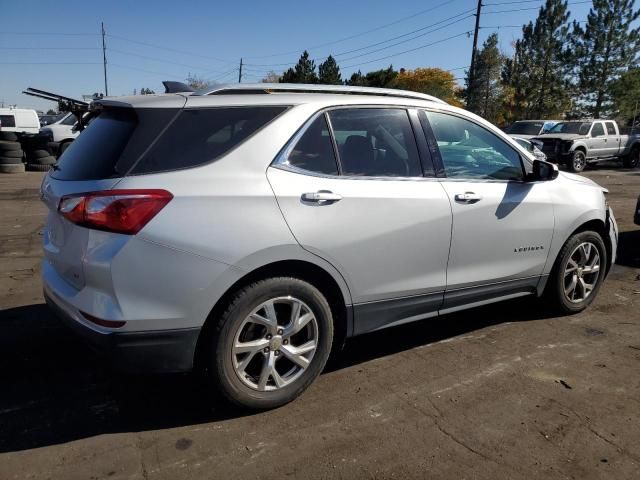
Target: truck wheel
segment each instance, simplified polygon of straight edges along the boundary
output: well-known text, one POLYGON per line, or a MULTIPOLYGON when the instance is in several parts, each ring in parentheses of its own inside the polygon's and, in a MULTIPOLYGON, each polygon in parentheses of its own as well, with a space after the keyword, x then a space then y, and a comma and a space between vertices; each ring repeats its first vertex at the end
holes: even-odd
POLYGON ((581 172, 585 169, 587 162, 585 153, 580 150, 575 150, 572 157, 568 164, 570 171, 575 172, 581 172))
POLYGON ((629 155, 623 158, 623 166, 626 168, 635 168, 639 165, 640 161, 640 148, 636 145, 632 150, 629 155))

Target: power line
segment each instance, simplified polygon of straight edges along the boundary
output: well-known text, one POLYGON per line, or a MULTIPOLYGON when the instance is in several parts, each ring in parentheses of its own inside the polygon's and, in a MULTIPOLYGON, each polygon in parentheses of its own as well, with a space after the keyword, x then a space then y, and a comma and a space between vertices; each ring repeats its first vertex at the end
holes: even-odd
POLYGON ((471 31, 467 31, 457 34, 453 35, 440 40, 399 52, 398 52, 382 57, 364 62, 345 66, 342 68, 351 68, 376 62, 394 57, 415 51, 453 39, 465 35, 469 36, 471 33, 471 31))
POLYGON ((59 47, 0 47, 0 50, 38 50, 36 51, 43 50, 100 50, 100 47, 64 47, 59 47))
POLYGON ((119 35, 107 34, 108 37, 118 39, 120 40, 138 44, 149 47, 177 53, 199 57, 224 63, 228 64, 235 63, 215 57, 202 55, 195 53, 176 49, 168 47, 135 40, 120 36, 119 35))
MULTIPOLYGON (((139 54, 130 52, 123 51, 118 49, 109 48, 109 51, 125 55, 132 56, 149 60, 185 67, 195 69, 201 70, 204 68, 201 66, 197 66, 175 62, 161 58, 144 55, 139 54)), ((214 74, 220 72, 214 71, 214 74)))
MULTIPOLYGON (((424 10, 415 13, 392 22, 355 34, 333 41, 309 47, 308 50, 312 50, 340 43, 377 31, 402 22, 406 20, 415 18, 415 17, 429 12, 451 3, 456 0, 448 0, 439 4, 424 10)), ((292 51, 260 56, 246 57, 257 59, 268 58, 289 55, 299 53, 299 49, 295 51, 292 51)))
POLYGON ((100 36, 100 34, 92 33, 78 33, 56 32, 10 32, 2 31, 0 34, 13 35, 29 35, 52 36, 100 36))
MULTIPOLYGON (((386 43, 395 39, 404 37, 413 33, 434 27, 450 20, 457 19, 438 27, 410 38, 364 53, 341 59, 341 61, 349 61, 379 52, 414 40, 423 37, 472 17, 472 15, 467 15, 461 18, 456 18, 468 13, 472 10, 468 10, 447 18, 435 23, 396 37, 367 46, 335 54, 334 57, 339 57, 350 53, 367 49, 386 43)), ((285 67, 294 65, 295 62, 288 63, 268 64, 247 64, 245 65, 256 67, 285 67)), ((321 58, 315 58, 314 61, 320 62, 326 60, 326 56, 321 58)))
MULTIPOLYGON (((540 8, 538 7, 528 7, 524 8, 512 9, 484 12, 484 14, 490 14, 507 13, 532 10, 537 10, 540 8)), ((586 1, 571 2, 567 3, 568 6, 575 5, 584 4, 588 3, 591 4, 593 0, 584 0, 586 1)))
POLYGON ((5 65, 102 65, 102 62, 0 62, 0 64, 5 65))

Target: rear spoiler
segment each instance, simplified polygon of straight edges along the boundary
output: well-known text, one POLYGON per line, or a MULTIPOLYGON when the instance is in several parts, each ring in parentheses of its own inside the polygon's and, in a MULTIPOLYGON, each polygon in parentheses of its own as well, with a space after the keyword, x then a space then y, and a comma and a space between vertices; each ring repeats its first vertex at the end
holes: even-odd
POLYGON ((195 90, 189 86, 184 83, 175 81, 162 81, 165 88, 165 93, 183 93, 194 92, 195 90))

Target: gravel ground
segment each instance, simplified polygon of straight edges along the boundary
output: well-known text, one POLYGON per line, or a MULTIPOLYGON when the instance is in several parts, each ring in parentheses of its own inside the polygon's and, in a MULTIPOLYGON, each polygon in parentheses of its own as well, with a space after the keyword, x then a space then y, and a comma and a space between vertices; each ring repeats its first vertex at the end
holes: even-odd
POLYGON ((350 340, 344 351, 301 399, 278 410, 251 415, 214 403, 207 394, 201 379, 191 375, 124 377, 110 373, 83 344, 60 326, 43 305, 39 275, 41 230, 46 210, 36 195, 43 174, 0 175, 0 479, 87 479, 286 478, 453 478, 512 479, 599 478, 640 479, 640 227, 632 225, 633 208, 640 191, 640 172, 604 166, 584 173, 611 190, 610 199, 622 232, 619 264, 615 266, 594 304, 587 311, 571 317, 553 318, 532 300, 512 301, 391 329, 350 340))

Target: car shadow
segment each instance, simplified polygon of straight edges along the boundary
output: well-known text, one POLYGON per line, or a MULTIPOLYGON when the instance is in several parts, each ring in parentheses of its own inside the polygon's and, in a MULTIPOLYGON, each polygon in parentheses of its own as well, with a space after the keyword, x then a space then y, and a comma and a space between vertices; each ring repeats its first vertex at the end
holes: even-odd
POLYGON ((616 262, 617 264, 629 267, 640 268, 640 228, 639 230, 620 232, 618 240, 618 248, 616 262))
MULTIPOLYGON (((0 397, 0 452, 18 451, 58 444, 103 434, 161 429, 219 421, 251 414, 221 402, 215 398, 202 375, 190 374, 127 376, 110 371, 100 358, 96 355, 59 322, 43 303, 9 309, 0 312, 0 375, 2 390, 0 397)), ((503 322, 526 321, 549 318, 541 308, 522 307, 527 300, 507 302, 397 327, 351 339, 342 351, 331 360, 325 371, 335 371, 419 346, 440 341, 503 322)))

